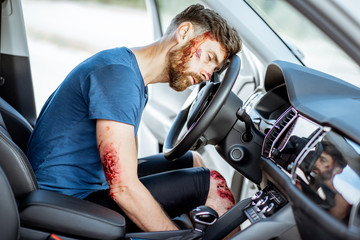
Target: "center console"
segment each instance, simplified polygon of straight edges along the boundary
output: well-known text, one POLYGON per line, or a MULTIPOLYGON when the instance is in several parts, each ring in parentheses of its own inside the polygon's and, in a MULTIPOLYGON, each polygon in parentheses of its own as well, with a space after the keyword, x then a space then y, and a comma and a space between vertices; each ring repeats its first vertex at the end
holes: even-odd
POLYGON ((244 212, 251 223, 254 223, 261 220, 271 216, 285 205, 286 205, 288 201, 285 197, 274 185, 270 184, 267 187, 253 195, 251 199, 251 205, 243 210, 244 212))

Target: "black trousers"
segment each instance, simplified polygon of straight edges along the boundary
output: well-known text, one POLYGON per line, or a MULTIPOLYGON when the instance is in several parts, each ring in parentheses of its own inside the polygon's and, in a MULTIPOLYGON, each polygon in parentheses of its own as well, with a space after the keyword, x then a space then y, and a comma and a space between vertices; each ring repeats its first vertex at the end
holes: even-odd
MULTIPOLYGON (((154 198, 159 203, 171 219, 182 214, 190 211, 196 207, 205 204, 209 190, 210 180, 210 173, 208 169, 204 168, 192 168, 193 164, 192 154, 189 152, 182 157, 173 162, 166 160, 163 154, 159 154, 140 159, 138 165, 138 171, 139 179, 150 192, 154 198)), ((118 205, 113 201, 109 195, 109 189, 91 193, 85 199, 107 207, 120 213, 126 218, 126 232, 134 232, 140 230, 124 213, 118 205)))

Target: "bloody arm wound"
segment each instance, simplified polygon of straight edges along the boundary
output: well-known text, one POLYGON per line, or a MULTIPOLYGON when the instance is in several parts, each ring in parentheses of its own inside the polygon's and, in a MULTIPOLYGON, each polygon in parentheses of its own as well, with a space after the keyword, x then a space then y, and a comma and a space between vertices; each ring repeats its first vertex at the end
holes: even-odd
POLYGON ((134 135, 134 126, 118 122, 107 120, 97 120, 96 129, 97 140, 99 152, 105 176, 108 183, 111 197, 135 224, 145 231, 156 231, 177 230, 176 226, 172 222, 154 199, 150 193, 139 180, 137 176, 137 160, 136 143, 134 135))

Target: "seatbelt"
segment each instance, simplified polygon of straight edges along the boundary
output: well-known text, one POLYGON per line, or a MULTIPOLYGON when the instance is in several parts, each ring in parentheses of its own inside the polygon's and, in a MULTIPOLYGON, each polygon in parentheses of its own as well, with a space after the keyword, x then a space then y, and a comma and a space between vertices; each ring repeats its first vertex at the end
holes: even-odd
POLYGON ((52 234, 46 239, 49 240, 61 240, 61 238, 54 234, 52 234))

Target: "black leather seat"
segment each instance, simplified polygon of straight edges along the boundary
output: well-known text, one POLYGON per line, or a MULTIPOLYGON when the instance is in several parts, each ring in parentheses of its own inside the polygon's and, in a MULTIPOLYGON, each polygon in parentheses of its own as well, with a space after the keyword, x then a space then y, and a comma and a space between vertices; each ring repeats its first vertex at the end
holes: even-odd
MULTIPOLYGON (((32 127, 21 114, 20 114, 5 101, 0 97, 0 152, 1 156, 0 161, 0 165, 3 169, 7 177, 14 194, 17 199, 39 188, 37 182, 37 181, 31 166, 24 152, 17 144, 27 142, 31 133, 32 127), (22 137, 22 140, 18 140, 22 137)), ((26 147, 26 145, 22 147, 26 147)))
MULTIPOLYGON (((5 101, 0 98, 0 167, 4 172, 0 171, 0 225, 0 240, 4 235, 6 239, 20 239, 24 240, 55 239, 49 237, 54 234, 64 240, 81 239, 128 239, 132 238, 137 239, 167 239, 172 237, 191 236, 193 229, 187 229, 175 231, 128 233, 125 236, 125 220, 123 216, 114 211, 91 202, 54 192, 39 189, 35 175, 29 162, 24 152, 25 151, 27 142, 31 134, 32 127, 27 120, 5 101)), ((173 220, 186 229, 190 227, 189 219, 183 220, 180 218, 173 220)))
POLYGON ((125 235, 125 221, 122 215, 116 212, 96 204, 80 199, 50 191, 40 190, 34 173, 30 164, 25 154, 26 145, 32 130, 32 127, 21 114, 20 114, 5 101, 0 97, 0 167, 4 171, 0 171, 0 185, 1 195, 0 199, 1 209, 1 236, 9 236, 4 239, 17 239, 20 234, 20 239, 47 239, 50 235, 54 233, 64 239, 122 239, 125 235), (7 223, 3 218, 8 218, 8 216, 11 216, 7 223), (14 207, 15 199, 19 206, 14 207), (20 231, 18 229, 20 217, 20 231))
POLYGON ((15 199, 12 193, 11 188, 6 176, 1 167, 0 168, 0 193, 1 191, 0 198, 0 230, 2 239, 19 239, 19 233, 20 225, 19 216, 15 199))
POLYGON ((24 152, 26 152, 26 149, 27 143, 33 129, 33 128, 29 122, 18 112, 2 98, 0 98, 0 112, 2 116, 3 119, 2 119, 6 126, 7 130, 15 144, 24 152))

